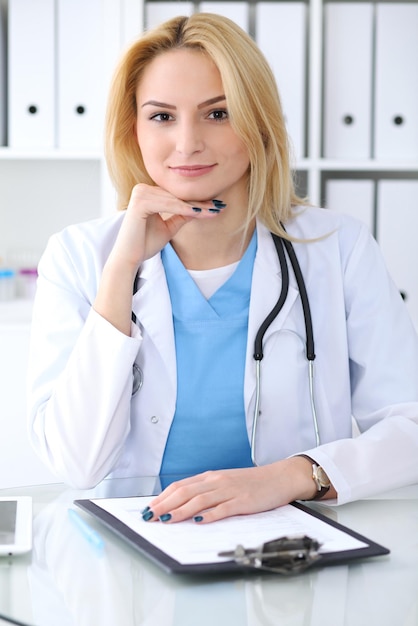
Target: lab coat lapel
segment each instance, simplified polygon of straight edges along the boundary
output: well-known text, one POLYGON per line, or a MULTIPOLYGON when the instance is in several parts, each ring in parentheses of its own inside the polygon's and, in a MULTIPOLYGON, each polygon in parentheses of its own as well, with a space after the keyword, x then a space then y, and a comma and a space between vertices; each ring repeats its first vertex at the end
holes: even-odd
POLYGON ((175 344, 171 302, 165 274, 160 255, 156 256, 145 262, 141 270, 138 290, 133 297, 133 311, 137 317, 139 325, 150 338, 163 358, 167 371, 167 375, 173 389, 176 389, 176 367, 175 344))

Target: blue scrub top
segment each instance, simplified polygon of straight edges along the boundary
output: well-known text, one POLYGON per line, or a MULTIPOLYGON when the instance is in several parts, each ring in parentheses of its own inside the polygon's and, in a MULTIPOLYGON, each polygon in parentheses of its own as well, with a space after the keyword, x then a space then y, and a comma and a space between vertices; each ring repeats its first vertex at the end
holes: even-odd
POLYGON ((252 274, 257 245, 256 231, 249 245, 233 274, 207 301, 169 243, 162 251, 162 260, 165 270, 172 304, 177 366, 177 390, 176 411, 167 441, 160 471, 160 475, 193 474, 209 470, 252 466, 250 445, 246 428, 243 389, 252 274))

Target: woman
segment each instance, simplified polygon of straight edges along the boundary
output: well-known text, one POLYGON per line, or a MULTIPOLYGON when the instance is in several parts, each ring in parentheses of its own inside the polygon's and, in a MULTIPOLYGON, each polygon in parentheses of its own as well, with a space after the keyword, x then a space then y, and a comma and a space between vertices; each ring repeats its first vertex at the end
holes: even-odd
POLYGON ((179 521, 188 518, 205 523, 231 515, 268 510, 296 499, 333 498, 342 503, 418 480, 418 348, 416 336, 401 299, 386 272, 379 249, 365 227, 350 218, 304 204, 293 191, 283 114, 271 72, 254 42, 231 21, 215 15, 198 14, 176 18, 146 34, 129 48, 117 68, 111 89, 107 121, 107 159, 122 211, 114 216, 71 227, 51 238, 39 267, 39 282, 34 314, 30 372, 30 418, 32 439, 39 453, 62 479, 79 487, 90 487, 108 476, 187 474, 191 476, 168 486, 143 514, 145 520, 179 521), (304 346, 306 333, 300 290, 294 271, 289 269, 289 291, 279 314, 263 332, 260 395, 256 393, 254 338, 278 299, 285 280, 271 232, 293 242, 309 298, 317 353, 315 380, 309 378, 304 346), (362 434, 352 439, 352 414, 362 434))

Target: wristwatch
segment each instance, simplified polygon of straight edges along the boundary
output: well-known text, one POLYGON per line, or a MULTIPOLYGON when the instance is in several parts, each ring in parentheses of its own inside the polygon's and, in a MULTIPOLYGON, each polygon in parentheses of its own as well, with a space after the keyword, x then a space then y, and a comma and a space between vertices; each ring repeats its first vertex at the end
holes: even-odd
POLYGON ((316 500, 320 499, 329 491, 331 484, 327 474, 322 467, 317 464, 312 458, 306 455, 302 454, 300 456, 310 461, 312 465, 312 478, 315 483, 317 488, 317 492, 315 496, 310 500, 316 500))

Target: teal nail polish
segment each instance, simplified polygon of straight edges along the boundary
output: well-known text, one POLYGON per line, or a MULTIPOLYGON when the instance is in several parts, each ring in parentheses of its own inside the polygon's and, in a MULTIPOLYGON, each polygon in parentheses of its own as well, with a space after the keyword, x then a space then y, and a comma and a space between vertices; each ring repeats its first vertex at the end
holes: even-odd
POLYGON ((207 210, 211 213, 220 213, 220 209, 218 208, 210 208, 207 210))
POLYGON ((154 515, 154 513, 150 510, 148 511, 142 515, 142 517, 144 521, 148 521, 152 519, 154 515))
POLYGON ((193 516, 193 521, 196 522, 202 522, 204 518, 203 517, 202 515, 198 515, 194 517, 193 516))
POLYGON ((226 203, 222 202, 221 200, 213 199, 212 201, 216 208, 225 208, 227 206, 226 203))
POLYGON ((202 211, 202 209, 198 207, 192 207, 192 210, 197 213, 203 212, 202 211))
POLYGON ((172 515, 169 513, 168 513, 160 516, 160 521, 165 522, 169 521, 171 519, 172 515))
POLYGON ((148 506, 146 507, 141 511, 141 515, 143 515, 149 511, 150 509, 150 507, 148 506))

